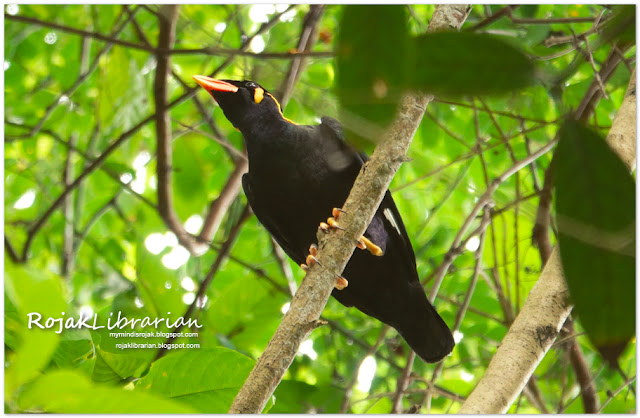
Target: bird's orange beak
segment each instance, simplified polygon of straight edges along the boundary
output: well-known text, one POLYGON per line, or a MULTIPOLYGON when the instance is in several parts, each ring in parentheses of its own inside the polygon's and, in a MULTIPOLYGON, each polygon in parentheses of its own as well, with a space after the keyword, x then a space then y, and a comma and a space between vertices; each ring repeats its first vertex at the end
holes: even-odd
POLYGON ((206 76, 197 75, 192 77, 201 87, 208 91, 213 91, 232 92, 234 93, 238 91, 238 87, 224 81, 214 79, 206 76))

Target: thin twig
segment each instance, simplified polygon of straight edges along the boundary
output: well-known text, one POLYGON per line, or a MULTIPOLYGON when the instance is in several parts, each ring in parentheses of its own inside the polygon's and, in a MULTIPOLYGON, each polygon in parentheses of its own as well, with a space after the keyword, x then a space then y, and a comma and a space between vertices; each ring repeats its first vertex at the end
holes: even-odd
MULTIPOLYGON (((114 43, 108 43, 104 48, 97 53, 91 65, 87 70, 87 71, 80 74, 72 85, 57 96, 46 108, 44 114, 29 133, 28 135, 32 136, 39 132, 48 118, 49 118, 55 109, 60 103, 62 98, 65 97, 71 98, 75 91, 88 79, 98 66, 101 60, 100 59, 103 55, 110 51, 114 43)), ((124 29, 132 18, 134 11, 132 14, 111 33, 112 37, 117 37, 124 29)), ((118 19, 124 15, 122 12, 118 19)))
MULTIPOLYGON (((518 120, 524 119, 525 121, 538 123, 546 125, 557 123, 558 119, 548 121, 544 119, 530 118, 523 118, 523 116, 512 112, 503 111, 492 109, 492 113, 498 115, 507 117, 518 120)), ((433 102, 439 103, 462 107, 471 109, 475 108, 475 104, 472 104, 461 102, 440 98, 435 98, 433 102)), ((477 109, 480 111, 487 111, 484 109, 477 109)))
POLYGON ((109 44, 118 45, 130 48, 143 50, 149 52, 155 52, 154 48, 118 39, 114 34, 106 35, 96 32, 83 30, 67 26, 45 21, 39 19, 26 16, 16 15, 12 15, 5 13, 4 15, 5 21, 15 21, 59 30, 62 32, 70 33, 82 36, 82 37, 95 39, 109 43, 109 44))
MULTIPOLYGON (((506 328, 509 328, 510 323, 504 320, 500 319, 485 312, 476 308, 469 306, 466 311, 490 320, 495 322, 506 328)), ((462 302, 457 301, 457 300, 450 297, 444 295, 440 295, 438 299, 447 302, 458 307, 462 307, 462 302)), ((483 273, 481 270, 480 274, 482 275, 483 273)))
POLYGON ((354 369, 353 375, 351 379, 344 389, 344 394, 339 411, 340 415, 346 413, 349 409, 351 395, 354 387, 357 382, 360 369, 366 358, 373 355, 384 341, 386 335, 391 328, 387 325, 384 325, 381 329, 375 344, 373 345, 362 355, 360 360, 354 369))
POLYGON ((328 58, 332 58, 335 54, 329 51, 309 52, 265 52, 257 53, 245 50, 241 50, 226 48, 211 47, 192 49, 186 49, 161 47, 155 48, 151 46, 118 39, 111 35, 105 35, 97 32, 87 31, 38 19, 25 16, 4 14, 5 20, 11 20, 56 29, 61 31, 95 39, 125 47, 144 51, 156 55, 168 56, 169 55, 191 55, 195 54, 208 55, 237 55, 257 58, 262 59, 297 59, 301 57, 328 58))
POLYGON ((534 198, 539 197, 541 192, 534 192, 532 193, 513 200, 500 208, 492 211, 492 217, 499 216, 510 210, 518 204, 525 202, 534 198))
MULTIPOLYGON (((433 391, 439 395, 460 403, 464 402, 466 398, 462 396, 440 387, 434 386, 433 391)), ((390 397, 394 396, 395 392, 386 392, 384 393, 379 393, 370 395, 365 398, 357 400, 353 403, 357 403, 374 399, 378 399, 386 397, 390 397)), ((404 393, 409 394, 424 394, 430 389, 409 389, 404 393)))
MULTIPOLYGON (((576 338, 572 338, 568 343, 567 349, 572 367, 576 376, 576 380, 580 387, 581 396, 585 413, 597 413, 599 409, 599 401, 595 387, 593 384, 590 372, 579 344, 576 338)), ((565 323, 569 335, 575 334, 573 326, 573 320, 569 317, 565 323)))
POLYGON ((85 240, 94 224, 111 208, 116 204, 118 198, 124 189, 120 188, 116 192, 113 197, 97 210, 86 223, 84 227, 79 231, 76 229, 74 229, 74 233, 76 237, 75 242, 74 251, 77 253, 82 243, 85 240))
MULTIPOLYGON (((92 155, 99 131, 100 125, 96 124, 89 140, 87 151, 83 151, 61 138, 58 134, 51 130, 41 128, 40 133, 45 134, 49 136, 62 145, 85 159, 85 164, 83 170, 87 170, 90 165, 96 161, 92 155)), ((152 209, 157 209, 156 204, 152 202, 146 197, 132 189, 131 185, 127 183, 123 183, 121 179, 121 174, 117 173, 108 167, 100 165, 98 168, 105 173, 117 184, 125 189, 152 209)), ((5 121, 5 124, 26 129, 32 129, 32 126, 18 124, 13 122, 5 121)), ((83 201, 82 197, 83 193, 78 193, 76 197, 76 213, 78 207, 82 206, 83 201)), ((25 135, 11 136, 6 134, 5 139, 25 139, 30 137, 25 135)), ((77 187, 79 192, 83 190, 79 185, 77 187)), ((67 186, 73 188, 73 183, 67 186)))
MULTIPOLYGON (((482 268, 482 259, 486 237, 487 228, 491 221, 491 205, 489 204, 484 206, 480 230, 479 245, 474 254, 475 261, 473 274, 463 302, 460 308, 457 312, 452 330, 454 332, 459 330, 463 319, 470 305, 471 299, 475 290, 482 268)), ((445 363, 444 361, 437 365, 433 372, 430 382, 432 386, 439 377, 444 369, 445 363)), ((428 391, 422 403, 426 404, 427 410, 430 413, 431 407, 432 393, 428 391)))
MULTIPOLYGON (((317 39, 317 30, 318 24, 324 12, 324 5, 311 5, 302 23, 302 27, 296 51, 298 53, 308 54, 311 50, 317 39)), ((282 109, 285 108, 292 94, 295 85, 298 81, 304 68, 305 61, 304 57, 293 59, 290 64, 287 73, 280 86, 277 90, 275 95, 281 105, 282 109)))
MULTIPOLYGON (((82 166, 82 171, 93 161, 93 157, 97 143, 98 136, 100 131, 100 122, 97 120, 90 135, 86 149, 81 155, 85 160, 82 166)), ((74 206, 75 220, 76 222, 74 226, 75 229, 79 228, 80 216, 84 209, 85 197, 86 189, 83 184, 78 187, 75 196, 74 206)), ((123 185, 119 177, 116 173, 108 173, 110 177, 113 181, 117 181, 119 185, 123 185)), ((74 247, 77 254, 78 241, 74 238, 74 247)), ((111 172, 105 166, 100 169, 106 172, 111 172)), ((143 196, 136 193, 135 196, 143 196)), ((129 187, 129 185, 125 185, 125 187, 129 187)), ((64 141, 66 146, 66 141, 64 141)))
POLYGON ((552 149, 556 144, 558 140, 553 140, 548 143, 529 156, 519 161, 493 180, 483 195, 479 198, 471 212, 458 232, 449 250, 445 256, 443 261, 427 280, 428 281, 432 276, 434 279, 430 294, 437 294, 438 290, 446 272, 456 257, 463 251, 465 242, 474 234, 469 235, 466 240, 462 238, 480 211, 486 204, 490 202, 491 197, 497 188, 512 175, 552 149))
MULTIPOLYGON (((544 41, 544 46, 550 47, 566 43, 570 43, 576 40, 585 40, 589 36, 597 32, 601 29, 603 24, 608 20, 602 20, 602 16, 606 11, 606 9, 603 9, 596 18, 592 27, 588 30, 580 34, 576 35, 574 34, 566 36, 552 36, 548 38, 544 41)), ((575 48, 570 49, 575 51, 575 48)))
POLYGON ((257 53, 245 50, 239 51, 231 49, 219 48, 201 48, 199 49, 186 49, 160 50, 157 52, 173 55, 187 55, 194 54, 217 55, 229 55, 231 54, 262 59, 284 59, 288 60, 293 59, 298 59, 302 57, 317 58, 333 58, 335 53, 327 51, 291 52, 263 52, 257 53))
POLYGON ((628 386, 632 384, 636 379, 636 376, 634 375, 626 381, 619 387, 613 392, 609 392, 607 398, 603 403, 601 407, 597 412, 598 414, 602 413, 604 409, 611 401, 612 400, 628 386))
POLYGON ((296 282, 291 268, 287 261, 287 256, 282 249, 272 236, 271 241, 272 253, 276 259, 282 273, 287 280, 288 288, 290 292, 290 296, 294 296, 296 292, 298 287, 296 282))
POLYGON ((483 20, 471 26, 464 29, 465 32, 470 32, 475 31, 491 24, 504 16, 509 16, 513 10, 515 10, 519 5, 507 5, 495 13, 489 16, 483 20))
POLYGON ((545 24, 568 23, 588 23, 593 22, 598 18, 592 16, 590 17, 561 18, 516 18, 510 17, 510 19, 513 23, 520 24, 545 24))
MULTIPOLYGON (((73 268, 74 260, 74 234, 73 234, 75 222, 74 215, 74 207, 71 200, 71 196, 67 196, 62 203, 62 211, 64 219, 62 253, 62 265, 61 272, 62 276, 68 279, 73 268)), ((67 187, 73 177, 73 154, 69 148, 67 155, 63 171, 62 180, 64 186, 67 187)), ((69 142, 70 146, 75 146, 76 136, 72 134, 69 138, 69 142)))
POLYGON ((202 242, 210 242, 218 230, 224 216, 227 212, 229 208, 240 192, 242 181, 242 177, 248 170, 248 160, 237 160, 236 165, 216 199, 211 203, 201 231, 197 239, 202 242))
POLYGON ((430 111, 427 111, 426 114, 435 124, 449 136, 458 142, 466 148, 471 150, 471 146, 465 142, 463 138, 452 131, 438 120, 430 111))
MULTIPOLYGON (((531 177, 532 179, 533 187, 536 193, 540 193, 540 187, 537 174, 537 163, 533 162, 530 166, 531 177)), ((531 154, 531 142, 526 134, 523 135, 525 142, 525 147, 527 154, 531 154)), ((523 119, 520 123, 521 129, 519 130, 524 131, 525 129, 525 124, 523 119)))
POLYGON ((5 245, 5 249, 10 259, 15 263, 20 263, 21 261, 20 257, 9 240, 6 234, 5 233, 4 239, 5 245))
MULTIPOLYGON (((613 48, 601 66, 599 71, 594 66, 594 79, 587 90, 576 110, 576 118, 584 122, 588 121, 595 109, 599 101, 603 96, 604 86, 614 74, 615 70, 622 61, 622 55, 613 48)), ((630 48, 631 44, 627 43, 615 45, 623 53, 630 48)))
MULTIPOLYGON (((505 295, 500 276, 497 257, 496 240, 494 223, 490 222, 490 227, 492 246, 492 252, 494 265, 491 271, 490 279, 499 301, 506 323, 510 325, 513 320, 514 316, 510 301, 509 301, 505 295)), ((480 138, 479 110, 474 101, 473 105, 474 115, 474 126, 476 137, 479 144, 480 138)), ((485 187, 489 187, 490 183, 487 165, 483 154, 479 155, 482 168, 485 187)), ((492 217, 495 212, 492 209, 491 213, 492 217)))
POLYGON ((603 81, 594 59, 593 54, 589 46, 588 38, 585 38, 584 41, 585 45, 585 49, 584 53, 594 72, 595 81, 597 82, 600 89, 601 94, 605 99, 610 100, 606 92, 606 88, 603 81))
POLYGON ((416 356, 415 351, 411 350, 408 354, 405 367, 402 372, 402 373, 397 382, 396 386, 396 390, 394 395, 392 399, 392 404, 391 413, 398 414, 402 412, 402 402, 403 396, 408 387, 411 373, 416 356))

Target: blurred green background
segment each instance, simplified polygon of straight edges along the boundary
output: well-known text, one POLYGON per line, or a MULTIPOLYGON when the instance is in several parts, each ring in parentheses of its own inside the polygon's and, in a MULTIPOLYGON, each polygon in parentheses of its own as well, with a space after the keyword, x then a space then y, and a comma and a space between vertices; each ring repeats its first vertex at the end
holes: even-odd
MULTIPOLYGON (((304 273, 276 251, 267 232, 252 215, 245 221, 241 215, 246 199, 241 191, 232 196, 210 250, 198 258, 182 247, 158 214, 154 88, 160 5, 5 5, 5 117, 5 412, 179 412, 224 413, 272 335, 304 273), (199 322, 198 337, 178 339, 176 343, 200 344, 200 348, 172 351, 156 362, 154 349, 118 349, 117 342, 161 342, 165 339, 113 339, 106 329, 54 332, 27 329, 26 313, 37 312, 53 317, 97 314, 103 320, 118 310, 130 318, 181 316, 192 303, 199 322), (240 219, 239 235, 202 298, 195 300, 198 288, 240 219), (119 145, 59 203, 52 206, 64 189, 120 138, 119 145)), ((601 42, 593 23, 614 13, 610 8, 596 5, 530 5, 514 8, 510 18, 500 6, 474 5, 463 29, 493 35, 530 56, 542 78, 526 89, 493 97, 440 97, 431 103, 409 150, 410 162, 404 164, 390 186, 415 249, 420 277, 426 280, 441 263, 460 227, 491 180, 553 139, 563 117, 578 106, 613 53, 622 55, 604 82, 608 98, 599 101, 587 123, 605 136, 621 103, 635 63, 635 46, 601 42), (593 48, 572 46, 571 36, 586 32, 593 48), (570 41, 547 47, 545 41, 564 37, 570 41), (594 60, 581 59, 586 48, 594 60)), ((278 95, 286 90, 284 116, 300 124, 317 124, 321 115, 339 117, 334 52, 344 6, 262 5, 180 5, 167 85, 172 136, 173 207, 188 232, 198 234, 211 203, 219 196, 240 160, 243 141, 208 94, 197 87, 191 75, 214 73, 217 78, 254 80, 278 95), (309 55, 291 55, 306 35, 309 55), (294 65, 300 65, 289 88, 284 85, 294 65)), ((416 405, 421 412, 454 413, 476 384, 541 272, 541 257, 531 240, 540 193, 551 154, 547 154, 503 183, 493 196, 496 205, 482 255, 483 267, 468 310, 456 335, 457 346, 428 390, 434 368, 417 360, 401 411, 416 405)), ((267 408, 271 413, 388 413, 409 350, 393 329, 379 340, 384 325, 331 299, 322 316, 330 323, 314 331, 304 344, 267 408)), ((566 342, 577 341, 604 413, 633 413, 636 400, 619 373, 606 367, 576 321, 574 332, 563 333, 536 370, 534 378, 509 412, 585 412, 566 342)), ((472 236, 447 273, 435 304, 441 316, 452 326, 472 279, 477 238, 472 236)), ((424 34, 435 5, 402 6, 409 36, 424 34)), ((618 361, 627 377, 635 376, 635 338, 618 361)))

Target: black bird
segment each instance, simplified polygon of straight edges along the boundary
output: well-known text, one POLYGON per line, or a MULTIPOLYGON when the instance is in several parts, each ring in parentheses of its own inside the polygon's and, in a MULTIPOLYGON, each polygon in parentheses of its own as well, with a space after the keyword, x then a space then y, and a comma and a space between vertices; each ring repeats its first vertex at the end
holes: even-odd
MULTIPOLYGON (((344 203, 361 168, 367 158, 345 143, 341 124, 333 118, 323 117, 320 125, 310 126, 297 125, 284 117, 279 103, 268 91, 251 81, 217 80, 203 76, 194 76, 195 80, 214 97, 230 122, 243 134, 248 152, 249 170, 241 181, 250 206, 259 220, 292 259, 303 266, 313 260, 314 248, 308 246, 315 241, 319 221, 332 212, 336 218, 340 213, 334 210, 344 203)), ((354 306, 361 311, 393 327, 400 333, 417 355, 427 362, 438 362, 453 350, 454 341, 450 330, 428 300, 419 281, 414 253, 403 222, 389 191, 388 191, 358 246, 370 251, 355 251, 343 273, 349 284, 340 277, 332 294, 339 302, 348 307, 354 306)), ((328 223, 336 225, 331 217, 328 223)))

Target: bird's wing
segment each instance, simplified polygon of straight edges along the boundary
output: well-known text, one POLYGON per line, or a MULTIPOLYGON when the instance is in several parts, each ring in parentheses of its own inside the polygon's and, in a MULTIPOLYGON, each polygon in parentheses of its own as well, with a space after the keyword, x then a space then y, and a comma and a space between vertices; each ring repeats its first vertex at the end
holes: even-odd
POLYGON ((251 186, 251 182, 248 173, 243 175, 242 180, 243 188, 249 204, 262 225, 263 225, 275 240, 290 257, 300 264, 306 256, 305 254, 300 254, 299 248, 289 242, 285 237, 281 230, 269 215, 270 212, 261 206, 253 193, 251 186))
POLYGON ((354 157, 360 164, 364 164, 368 159, 367 153, 359 152, 346 141, 341 123, 337 120, 330 117, 325 116, 321 118, 320 129, 329 135, 327 136, 334 140, 326 144, 327 147, 332 145, 342 154, 354 157))
MULTIPOLYGON (((405 249, 404 254, 408 255, 410 263, 415 269, 416 263, 415 254, 413 250, 411 242, 401 216, 388 189, 377 212, 382 214, 385 224, 388 224, 386 230, 393 234, 397 234, 398 240, 405 249)), ((416 278, 417 276, 417 269, 416 271, 416 278)))
MULTIPOLYGON (((407 260, 415 269, 416 264, 415 255, 405 226, 393 199, 389 191, 387 191, 373 220, 367 229, 366 233, 373 241, 376 245, 380 246, 383 250, 392 242, 396 242, 403 248, 402 253, 409 259, 407 260)), ((334 145, 341 154, 352 156, 352 159, 357 158, 360 166, 370 159, 367 154, 363 152, 359 152, 346 142, 342 126, 338 120, 326 116, 321 118, 321 123, 320 127, 327 133, 331 133, 334 145)))

